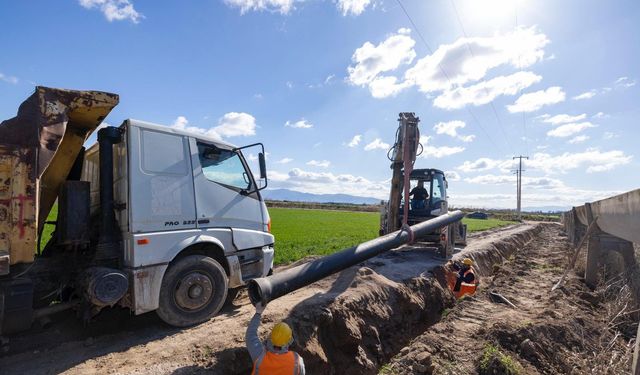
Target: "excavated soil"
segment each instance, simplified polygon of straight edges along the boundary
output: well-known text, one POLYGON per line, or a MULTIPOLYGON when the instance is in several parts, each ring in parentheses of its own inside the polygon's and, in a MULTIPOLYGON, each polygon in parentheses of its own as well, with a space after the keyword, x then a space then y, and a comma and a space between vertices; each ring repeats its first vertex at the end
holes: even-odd
MULTIPOLYGON (((497 289, 519 306, 518 311, 490 302, 481 291, 478 296, 455 305, 452 295, 438 283, 443 261, 437 257, 434 249, 421 244, 399 248, 306 287, 270 303, 265 312, 260 332, 264 337, 274 322, 285 320, 293 327, 296 340, 293 348, 304 357, 308 373, 337 374, 416 373, 444 372, 451 365, 459 373, 473 373, 485 342, 494 342, 507 352, 519 357, 522 345, 531 347, 524 368, 546 373, 564 372, 550 351, 553 339, 561 339, 567 353, 579 352, 584 338, 589 336, 593 314, 588 313, 598 301, 574 277, 569 280, 566 287, 554 294, 548 292, 555 281, 569 247, 556 224, 526 224, 472 235, 467 248, 457 251, 453 258, 469 256, 476 260, 479 274, 483 276, 483 290, 497 289), (563 330, 559 317, 582 323, 583 331, 576 331, 571 324, 563 330), (579 292, 585 294, 568 303, 566 299, 579 292), (525 256, 527 261, 502 264, 525 256), (496 271, 498 276, 491 280, 488 276, 496 271), (532 344, 522 344, 527 337, 532 344)), ((104 311, 85 329, 69 314, 56 316, 50 326, 10 338, 0 361, 0 373, 137 374, 245 374, 250 372, 250 360, 244 345, 244 334, 253 309, 243 291, 220 315, 208 322, 188 329, 179 330, 165 326, 152 314, 133 317, 121 310, 104 311)))
POLYGON ((417 337, 386 365, 382 372, 388 374, 566 374, 621 374, 630 371, 631 350, 635 326, 622 327, 623 321, 614 316, 616 300, 602 290, 590 291, 580 277, 572 272, 562 287, 551 292, 551 288, 559 279, 567 263, 567 254, 572 250, 559 226, 547 225, 536 239, 518 251, 505 263, 497 267, 495 277, 485 278, 482 290, 473 297, 465 299, 448 312, 442 320, 417 337), (501 294, 514 304, 513 308, 504 303, 496 303, 489 294, 490 290, 501 294))

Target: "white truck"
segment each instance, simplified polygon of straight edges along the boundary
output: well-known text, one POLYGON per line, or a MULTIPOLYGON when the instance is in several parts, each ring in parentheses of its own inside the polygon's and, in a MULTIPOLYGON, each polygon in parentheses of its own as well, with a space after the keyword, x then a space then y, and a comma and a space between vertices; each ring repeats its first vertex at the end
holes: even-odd
POLYGON ((17 116, 0 124, 0 183, 9 188, 0 189, 0 335, 29 328, 33 319, 68 308, 77 309, 88 320, 106 306, 120 305, 140 314, 155 310, 161 319, 172 325, 182 327, 206 321, 216 314, 237 290, 251 279, 268 275, 273 267, 274 237, 270 233, 270 217, 260 192, 267 184, 263 144, 255 144, 239 148, 214 138, 136 120, 125 120, 120 127, 106 127, 98 130, 98 142, 84 151, 82 144, 118 102, 117 95, 98 92, 65 90, 37 87, 35 93, 21 106, 17 116), (52 240, 40 251, 39 242, 47 215, 56 201, 59 212, 52 240), (259 147, 260 178, 255 178, 241 150, 248 147, 259 147), (28 128, 38 129, 36 133, 24 130, 28 128))

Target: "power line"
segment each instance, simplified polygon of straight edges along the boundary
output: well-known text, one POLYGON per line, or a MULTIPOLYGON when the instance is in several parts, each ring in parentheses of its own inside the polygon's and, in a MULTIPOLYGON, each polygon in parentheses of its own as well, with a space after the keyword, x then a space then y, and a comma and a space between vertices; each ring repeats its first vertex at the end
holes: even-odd
MULTIPOLYGON (((522 119, 523 129, 525 148, 526 153, 528 154, 528 139, 526 125, 526 113, 523 109, 522 114, 522 119)), ((515 24, 516 28, 516 33, 519 27, 518 18, 518 16, 517 1, 514 1, 515 24)), ((522 72, 521 53, 519 53, 518 58, 518 66, 520 70, 521 74, 522 72)), ((523 95, 522 94, 522 88, 520 88, 519 91, 519 96, 523 95)))
MULTIPOLYGON (((407 18, 420 38, 422 42, 425 46, 431 55, 434 53, 432 49, 417 26, 400 0, 396 0, 399 5, 407 18)), ((468 112, 492 144, 497 148, 504 150, 501 146, 494 141, 475 115, 470 108, 465 106, 468 112)), ((447 79, 450 85, 453 86, 453 84, 449 76, 443 68, 439 62, 438 67, 441 72, 447 79)))
MULTIPOLYGON (((452 6, 457 19, 459 25, 465 38, 465 44, 471 56, 475 59, 475 55, 468 41, 469 38, 467 34, 460 16, 456 6, 454 0, 450 0, 452 6)), ((503 126, 502 122, 494 105, 492 100, 490 101, 490 105, 498 124, 501 131, 506 141, 506 144, 509 144, 513 153, 513 148, 510 144, 509 139, 503 126)), ((484 90, 486 95, 489 96, 488 88, 485 85, 484 90)))

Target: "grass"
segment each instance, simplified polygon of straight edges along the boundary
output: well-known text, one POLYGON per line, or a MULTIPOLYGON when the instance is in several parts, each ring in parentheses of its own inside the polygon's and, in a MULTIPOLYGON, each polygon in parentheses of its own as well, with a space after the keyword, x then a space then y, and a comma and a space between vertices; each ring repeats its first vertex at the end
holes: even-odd
POLYGON ((310 255, 326 255, 377 237, 379 226, 379 214, 372 212, 358 212, 275 208, 271 208, 269 212, 272 219, 272 232, 276 239, 275 263, 279 264, 292 262, 310 255))
POLYGON ((467 224, 467 229, 468 233, 476 232, 511 225, 517 223, 514 221, 502 220, 493 218, 487 219, 476 219, 464 218, 462 223, 467 224))
POLYGON ((502 353, 495 345, 487 344, 484 348, 482 357, 479 364, 480 374, 490 374, 497 373, 514 375, 522 373, 520 365, 509 356, 502 353))
MULTIPOLYGON (((276 239, 276 252, 275 263, 280 264, 292 262, 310 255, 327 255, 342 249, 350 247, 378 236, 380 218, 378 212, 359 212, 281 208, 269 208, 272 221, 272 232, 276 239)), ((485 220, 463 218, 463 223, 467 224, 469 233, 513 224, 515 222, 492 219, 485 220)))
MULTIPOLYGON (((48 242, 52 236, 53 232, 56 226, 52 224, 45 224, 42 234, 41 247, 41 251, 48 242)), ((46 221, 56 221, 58 214, 58 206, 56 202, 53 206, 48 216, 46 221)))

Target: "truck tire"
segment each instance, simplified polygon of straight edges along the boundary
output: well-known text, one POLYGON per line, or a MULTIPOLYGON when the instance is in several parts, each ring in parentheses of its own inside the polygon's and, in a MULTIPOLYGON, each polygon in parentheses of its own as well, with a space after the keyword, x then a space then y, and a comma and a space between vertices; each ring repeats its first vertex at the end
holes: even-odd
POLYGON ((162 281, 159 300, 159 306, 155 313, 167 324, 178 327, 186 327, 201 323, 216 315, 223 306, 228 292, 228 278, 222 266, 215 259, 202 255, 191 255, 180 259, 169 267, 162 281))

